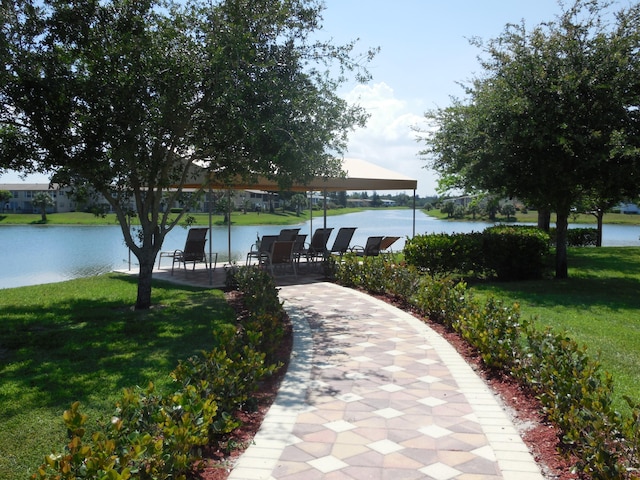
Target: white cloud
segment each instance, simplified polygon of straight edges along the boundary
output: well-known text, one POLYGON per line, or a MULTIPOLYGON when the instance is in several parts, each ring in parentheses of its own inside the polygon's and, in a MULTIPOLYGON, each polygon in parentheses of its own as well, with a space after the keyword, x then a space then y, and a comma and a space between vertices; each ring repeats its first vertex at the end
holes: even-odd
POLYGON ((350 135, 346 156, 359 158, 398 172, 418 180, 418 193, 422 196, 433 194, 436 187, 435 174, 423 168, 426 162, 417 155, 424 146, 416 141, 417 136, 411 127, 424 124, 424 119, 421 101, 411 102, 398 98, 390 86, 383 82, 369 85, 359 85, 343 96, 350 103, 359 105, 366 109, 370 116, 366 126, 358 129, 350 135))

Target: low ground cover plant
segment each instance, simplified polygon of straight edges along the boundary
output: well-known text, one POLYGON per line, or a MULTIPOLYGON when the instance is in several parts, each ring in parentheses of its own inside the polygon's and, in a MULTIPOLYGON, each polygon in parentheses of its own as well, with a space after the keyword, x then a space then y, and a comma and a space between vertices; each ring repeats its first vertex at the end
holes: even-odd
POLYGON ((331 267, 335 280, 343 285, 396 296, 426 317, 438 322, 459 333, 476 351, 486 366, 512 376, 539 399, 548 419, 559 427, 563 436, 561 440, 569 452, 579 459, 575 468, 585 479, 640 479, 640 402, 627 398, 631 415, 622 415, 613 408, 611 402, 613 387, 611 376, 602 370, 599 362, 591 357, 584 348, 568 337, 566 333, 535 329, 534 321, 522 319, 518 304, 507 305, 491 297, 479 301, 463 283, 445 275, 430 275, 410 265, 397 264, 382 257, 359 258, 346 254, 340 261, 333 260, 331 267))

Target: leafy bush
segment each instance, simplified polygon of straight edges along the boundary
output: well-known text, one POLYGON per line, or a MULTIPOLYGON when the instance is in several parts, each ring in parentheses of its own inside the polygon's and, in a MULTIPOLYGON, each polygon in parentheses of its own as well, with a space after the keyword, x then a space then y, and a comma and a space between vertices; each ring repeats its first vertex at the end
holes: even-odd
POLYGON ((482 272, 482 234, 477 232, 468 234, 439 234, 417 235, 405 242, 404 253, 407 263, 432 274, 440 274, 456 272, 465 274, 471 271, 482 272))
POLYGON ((535 227, 512 225, 514 226, 499 226, 489 227, 482 232, 484 265, 487 270, 493 271, 499 280, 519 280, 539 278, 543 276, 546 266, 546 260, 549 253, 549 237, 545 232, 535 227))
MULTIPOLYGON (((597 228, 571 228, 567 230, 567 245, 571 247, 580 247, 595 246, 597 242, 597 228)), ((557 232, 555 227, 551 228, 549 233, 550 237, 550 242, 553 246, 555 244, 557 232)))
POLYGON ((492 273, 502 280, 528 279, 541 277, 544 272, 549 251, 549 240, 546 234, 535 227, 517 226, 497 226, 485 229, 482 233, 476 232, 465 234, 438 234, 418 235, 406 242, 404 252, 407 263, 432 274, 456 274, 481 276, 492 273))
POLYGON ((266 273, 248 268, 239 270, 236 277, 248 315, 242 318, 240 325, 218 332, 218 347, 181 362, 171 374, 176 388, 170 392, 157 392, 152 384, 145 390, 138 388, 125 390, 110 422, 98 427, 89 440, 85 438, 86 415, 80 414, 80 405, 76 402, 62 415, 70 438, 62 453, 49 455, 32 478, 44 480, 82 479, 93 480, 126 480, 132 478, 143 480, 185 479, 199 459, 201 447, 216 441, 240 425, 234 414, 239 408, 247 407, 261 380, 275 371, 278 366, 266 360, 273 356, 284 336, 283 321, 285 317, 273 280, 266 273))

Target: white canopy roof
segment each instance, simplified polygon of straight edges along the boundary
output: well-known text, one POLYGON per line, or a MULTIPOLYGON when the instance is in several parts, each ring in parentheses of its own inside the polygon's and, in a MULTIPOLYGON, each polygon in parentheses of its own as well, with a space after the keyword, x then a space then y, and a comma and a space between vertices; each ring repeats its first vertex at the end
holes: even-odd
MULTIPOLYGON (((346 158, 341 166, 346 173, 346 177, 333 177, 327 178, 317 177, 306 184, 295 184, 291 187, 291 191, 349 191, 394 190, 415 190, 417 186, 417 180, 408 177, 360 159, 346 158)), ((276 191, 280 189, 276 181, 260 177, 254 182, 241 181, 232 185, 233 189, 254 189, 270 191, 276 191)), ((197 188, 208 183, 204 176, 194 179, 184 186, 187 188, 197 188)), ((214 180, 210 183, 212 187, 226 188, 227 187, 214 180)))

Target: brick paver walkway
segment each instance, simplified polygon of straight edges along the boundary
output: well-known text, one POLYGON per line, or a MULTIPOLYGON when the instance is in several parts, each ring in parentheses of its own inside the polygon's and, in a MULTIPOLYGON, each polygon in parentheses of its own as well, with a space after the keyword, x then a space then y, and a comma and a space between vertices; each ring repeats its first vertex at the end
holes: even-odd
POLYGON ((279 293, 294 324, 295 337, 293 358, 275 403, 269 411, 253 445, 242 455, 230 476, 231 480, 271 479, 292 480, 392 479, 477 480, 481 479, 542 480, 542 475, 505 410, 483 382, 449 344, 418 319, 375 298, 329 283, 320 283, 283 286, 279 293))

